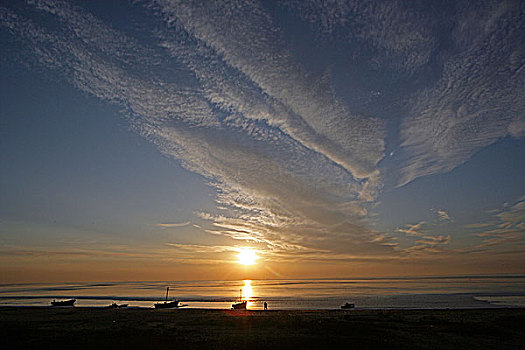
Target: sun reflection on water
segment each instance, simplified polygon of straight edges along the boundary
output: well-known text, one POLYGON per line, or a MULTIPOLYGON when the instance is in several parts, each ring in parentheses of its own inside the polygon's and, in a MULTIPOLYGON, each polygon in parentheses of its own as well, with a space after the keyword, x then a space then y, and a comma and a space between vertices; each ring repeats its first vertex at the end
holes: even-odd
POLYGON ((254 303, 250 300, 254 297, 253 290, 251 283, 253 281, 249 280, 243 280, 244 284, 244 286, 242 288, 242 299, 243 301, 247 301, 247 308, 250 308, 251 304, 253 304, 254 303))
POLYGON ((242 298, 243 300, 247 300, 249 301, 253 296, 253 290, 251 284, 251 280, 244 280, 244 286, 242 289, 242 298))

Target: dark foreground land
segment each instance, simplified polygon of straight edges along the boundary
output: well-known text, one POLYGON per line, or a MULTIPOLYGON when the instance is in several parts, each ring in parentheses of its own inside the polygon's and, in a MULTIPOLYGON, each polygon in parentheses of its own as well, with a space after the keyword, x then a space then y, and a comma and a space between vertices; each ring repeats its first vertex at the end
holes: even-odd
POLYGON ((525 349, 525 309, 441 310, 405 310, 375 311, 367 310, 337 311, 239 311, 183 309, 175 310, 120 309, 70 308, 15 308, 5 307, 0 309, 0 348, 5 349, 59 348, 84 349, 110 348, 115 349, 180 349, 203 348, 224 349, 329 348, 440 349, 525 349))

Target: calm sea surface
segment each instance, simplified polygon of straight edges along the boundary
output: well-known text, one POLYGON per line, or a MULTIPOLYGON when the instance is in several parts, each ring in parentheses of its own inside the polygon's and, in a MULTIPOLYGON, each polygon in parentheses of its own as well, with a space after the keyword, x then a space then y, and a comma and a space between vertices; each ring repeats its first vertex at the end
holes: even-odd
POLYGON ((129 304, 129 307, 152 307, 155 301, 164 300, 166 287, 170 287, 169 299, 179 299, 186 308, 212 308, 227 309, 231 307, 232 302, 239 300, 239 296, 248 301, 248 309, 262 309, 263 303, 267 302, 270 309, 337 309, 346 302, 355 303, 357 309, 392 308, 476 308, 517 306, 525 308, 525 275, 508 275, 504 276, 469 276, 402 278, 288 280, 197 281, 71 283, 49 284, 44 283, 24 284, 0 284, 0 306, 49 306, 52 299, 77 298, 76 306, 107 306, 113 302, 129 304))

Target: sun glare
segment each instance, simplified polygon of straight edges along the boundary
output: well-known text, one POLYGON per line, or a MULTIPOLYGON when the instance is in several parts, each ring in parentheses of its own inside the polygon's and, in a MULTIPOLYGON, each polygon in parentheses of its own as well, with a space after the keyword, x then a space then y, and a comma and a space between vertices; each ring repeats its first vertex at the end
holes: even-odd
POLYGON ((253 250, 248 248, 244 248, 239 251, 238 258, 239 263, 243 265, 252 265, 256 263, 257 257, 256 252, 253 250))
POLYGON ((243 300, 250 300, 253 296, 253 290, 251 284, 251 280, 244 280, 244 287, 242 288, 243 292, 243 300))

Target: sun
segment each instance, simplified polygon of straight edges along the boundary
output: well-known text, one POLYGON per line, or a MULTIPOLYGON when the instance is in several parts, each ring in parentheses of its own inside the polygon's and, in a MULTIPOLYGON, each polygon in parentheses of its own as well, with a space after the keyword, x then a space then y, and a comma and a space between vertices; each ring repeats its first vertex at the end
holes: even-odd
POLYGON ((240 250, 239 249, 238 259, 239 263, 243 265, 252 265, 256 263, 257 257, 256 251, 255 251, 250 248, 244 248, 240 250))

